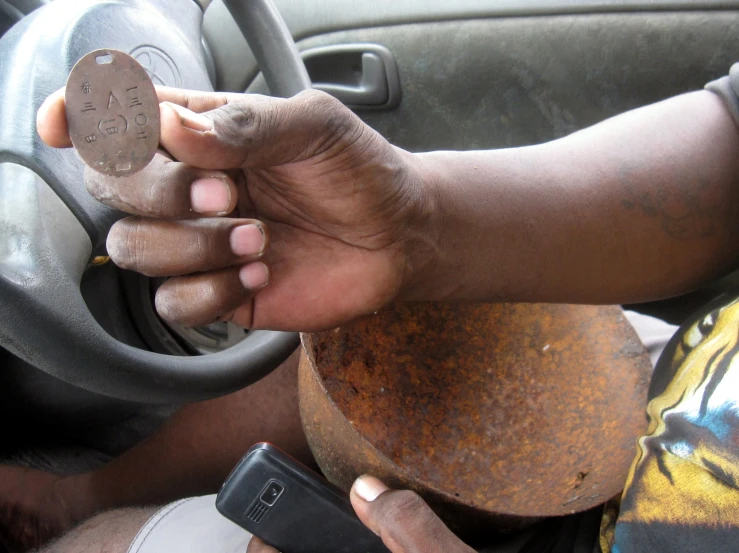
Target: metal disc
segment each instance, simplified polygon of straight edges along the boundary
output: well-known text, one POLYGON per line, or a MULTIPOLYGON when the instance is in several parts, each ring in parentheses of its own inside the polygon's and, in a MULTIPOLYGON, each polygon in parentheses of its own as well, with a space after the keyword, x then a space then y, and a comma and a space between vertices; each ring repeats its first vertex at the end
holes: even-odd
POLYGON ((70 73, 65 90, 66 112, 71 140, 81 157, 88 166, 101 173, 113 176, 129 176, 143 169, 152 159, 158 148, 160 132, 159 106, 154 86, 142 66, 130 56, 122 52, 110 49, 93 51, 79 60, 70 73))
POLYGON ((420 303, 398 304, 335 330, 302 335, 304 348, 299 378, 301 420, 313 455, 328 479, 348 489, 359 474, 373 474, 392 487, 414 489, 427 499, 452 529, 468 537, 489 537, 491 530, 510 530, 529 525, 543 517, 560 516, 590 509, 616 495, 623 487, 632 462, 637 437, 646 430, 645 409, 651 364, 640 340, 618 307, 548 304, 420 303))

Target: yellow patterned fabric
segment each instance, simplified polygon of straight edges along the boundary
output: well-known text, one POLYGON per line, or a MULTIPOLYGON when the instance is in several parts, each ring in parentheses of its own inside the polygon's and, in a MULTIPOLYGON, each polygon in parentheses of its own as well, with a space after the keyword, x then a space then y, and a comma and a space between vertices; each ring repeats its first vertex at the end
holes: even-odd
POLYGON ((638 450, 619 505, 611 504, 606 507, 601 530, 601 550, 605 553, 667 552, 672 553, 702 552, 718 553, 739 551, 739 297, 708 311, 681 332, 666 351, 655 371, 648 408, 649 431, 638 440, 638 450))

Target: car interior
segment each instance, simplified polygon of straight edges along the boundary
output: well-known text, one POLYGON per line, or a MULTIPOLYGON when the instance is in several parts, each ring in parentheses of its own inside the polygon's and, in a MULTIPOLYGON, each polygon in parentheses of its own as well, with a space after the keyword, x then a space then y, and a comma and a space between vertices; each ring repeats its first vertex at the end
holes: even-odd
MULTIPOLYGON (((161 281, 120 269, 107 259, 104 242, 109 228, 122 215, 92 200, 80 179, 82 163, 73 151, 54 151, 41 143, 35 132, 35 113, 46 95, 63 86, 75 62, 93 49, 112 48, 129 53, 144 67, 155 84, 181 88, 289 96, 310 85, 335 96, 392 143, 409 151, 492 149, 530 145, 561 137, 625 111, 699 88, 724 74, 739 57, 739 0, 274 0, 276 12, 239 0, 0 0, 0 307, 0 461, 66 473, 96 468, 152 433, 179 405, 225 394, 251 384, 275 368, 298 344, 298 334, 244 330, 226 322, 190 329, 166 322, 157 316, 152 299, 161 281)), ((680 325, 699 305, 737 286, 737 278, 731 275, 682 297, 629 307, 680 325)))

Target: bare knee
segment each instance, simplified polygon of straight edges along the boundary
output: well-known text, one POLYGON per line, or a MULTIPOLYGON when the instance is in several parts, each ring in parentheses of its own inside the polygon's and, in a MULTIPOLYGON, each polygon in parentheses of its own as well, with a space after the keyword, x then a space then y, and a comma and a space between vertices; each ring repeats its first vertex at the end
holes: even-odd
POLYGON ((153 514, 157 512, 158 507, 148 507, 146 508, 132 508, 108 511, 93 517, 82 523, 65 535, 51 543, 36 553, 126 553, 138 532, 153 514))

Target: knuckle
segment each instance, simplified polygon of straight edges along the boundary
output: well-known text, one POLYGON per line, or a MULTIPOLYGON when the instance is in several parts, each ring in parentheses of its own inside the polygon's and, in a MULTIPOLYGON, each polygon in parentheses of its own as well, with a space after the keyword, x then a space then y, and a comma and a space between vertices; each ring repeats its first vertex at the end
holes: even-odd
POLYGON ((158 289, 155 295, 155 308, 158 314, 166 320, 178 322, 183 316, 180 304, 177 298, 177 284, 168 283, 170 286, 163 286, 158 289))
POLYGON ((332 96, 322 91, 310 90, 295 96, 298 102, 296 108, 309 115, 316 124, 317 128, 321 128, 330 136, 337 138, 350 136, 363 128, 357 117, 342 103, 332 96))
POLYGON ((392 551, 396 550, 414 553, 437 551, 457 551, 467 553, 474 553, 471 549, 467 549, 462 543, 458 541, 427 504, 417 493, 407 490, 388 493, 391 493, 383 507, 382 520, 380 526, 380 536, 392 551))
MULTIPOLYGON (((202 267, 206 270, 217 266, 225 260, 221 259, 222 249, 218 247, 218 234, 208 227, 197 227, 194 234, 189 241, 190 247, 189 257, 195 261, 198 267, 202 267)), ((231 260, 227 258, 226 262, 231 260)))
POLYGON ((134 201, 147 213, 156 216, 182 215, 183 210, 189 213, 190 197, 184 192, 189 191, 189 185, 193 178, 193 168, 179 162, 170 162, 165 165, 163 170, 151 175, 152 179, 147 179, 146 183, 136 188, 140 197, 134 201))
POLYGON ((198 300, 202 306, 214 311, 219 316, 233 308, 240 299, 233 285, 234 278, 231 270, 226 270, 212 274, 202 279, 198 287, 197 294, 198 300))
POLYGON ((163 184, 180 183, 189 183, 195 176, 195 170, 190 166, 181 162, 172 161, 165 165, 165 170, 160 172, 162 178, 158 180, 163 184))
POLYGON ((232 101, 220 108, 211 112, 215 130, 221 140, 228 144, 236 146, 243 146, 248 144, 258 132, 263 122, 262 113, 244 101, 232 101))
POLYGON ((139 250, 142 245, 139 238, 141 231, 141 226, 139 222, 129 218, 117 222, 112 227, 107 237, 106 246, 109 255, 116 265, 125 269, 129 269, 136 268, 141 254, 139 250))
POLYGON ((208 236, 202 229, 198 229, 195 234, 192 244, 193 250, 193 257, 200 260, 207 262, 211 261, 212 256, 211 253, 212 249, 209 244, 208 236))
POLYGON ((162 180, 154 180, 151 186, 145 188, 142 195, 140 208, 153 215, 161 216, 167 213, 167 202, 166 197, 167 188, 162 180))
POLYGON ((213 279, 203 279, 203 280, 198 287, 197 294, 199 300, 203 305, 218 306, 224 303, 225 295, 224 290, 213 281, 213 279))
POLYGON ((426 521, 434 518, 435 516, 431 510, 421 497, 415 492, 408 490, 402 490, 393 493, 388 499, 388 502, 385 508, 385 518, 387 522, 392 522, 391 528, 400 529, 405 529, 413 522, 426 521))
POLYGON ((330 111, 344 107, 342 103, 334 97, 325 92, 313 89, 309 89, 301 92, 293 98, 297 101, 318 110, 322 110, 330 111))
POLYGON ((202 278, 178 277, 169 280, 158 289, 155 295, 155 307, 160 316, 170 321, 189 327, 215 321, 220 311, 216 302, 219 298, 219 290, 209 278, 202 278))

